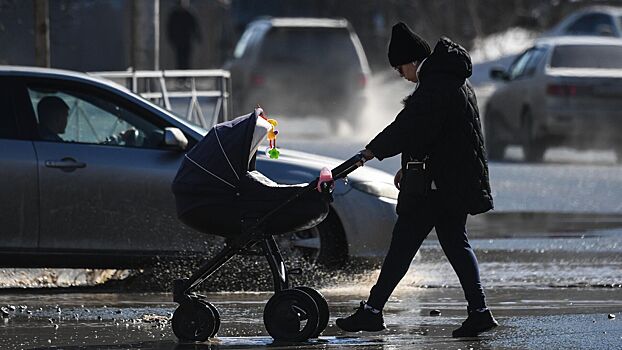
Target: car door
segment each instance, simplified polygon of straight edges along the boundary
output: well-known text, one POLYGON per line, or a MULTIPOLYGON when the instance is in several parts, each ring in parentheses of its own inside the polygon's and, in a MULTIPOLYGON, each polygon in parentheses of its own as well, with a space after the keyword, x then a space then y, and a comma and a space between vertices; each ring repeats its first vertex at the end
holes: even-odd
POLYGON ((0 209, 0 250, 7 251, 18 249, 22 251, 37 248, 39 223, 38 202, 38 183, 36 154, 32 143, 28 138, 28 133, 33 125, 27 119, 18 120, 13 96, 14 80, 7 77, 0 77, 0 209))
POLYGON ((508 78, 499 89, 496 93, 495 105, 491 107, 502 116, 504 122, 510 130, 518 130, 520 127, 520 117, 522 113, 522 108, 524 104, 524 98, 527 87, 525 80, 526 76, 524 74, 526 67, 534 51, 533 49, 529 49, 521 55, 515 59, 508 69, 507 74, 508 78))
MULTIPOLYGON (((542 116, 545 116, 546 106, 546 79, 544 71, 544 58, 549 50, 549 46, 536 46, 531 50, 531 54, 523 72, 521 77, 523 96, 524 100, 523 104, 524 108, 528 108, 530 110, 534 125, 543 122, 542 116)), ((519 120, 520 123, 520 115, 519 120)))
POLYGON ((46 126, 44 122, 50 112, 42 107, 44 100, 59 99, 68 106, 66 129, 53 138, 44 133, 33 143, 38 157, 40 208, 40 231, 39 248, 43 250, 66 250, 112 252, 170 251, 182 248, 184 231, 176 217, 170 184, 183 156, 183 151, 162 148, 164 126, 143 110, 122 97, 87 83, 71 83, 49 79, 27 80, 25 92, 30 100, 32 114, 36 116, 40 133, 46 126))

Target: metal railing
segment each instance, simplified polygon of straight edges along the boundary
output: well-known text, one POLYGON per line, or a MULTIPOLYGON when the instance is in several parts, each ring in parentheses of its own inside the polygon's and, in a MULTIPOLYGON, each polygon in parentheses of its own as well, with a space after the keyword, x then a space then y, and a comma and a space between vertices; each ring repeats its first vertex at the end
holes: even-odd
POLYGON ((89 74, 110 80, 122 85, 143 97, 205 128, 209 128, 215 124, 230 119, 231 110, 231 83, 230 72, 226 70, 216 69, 212 70, 200 70, 124 71, 90 72, 89 74))

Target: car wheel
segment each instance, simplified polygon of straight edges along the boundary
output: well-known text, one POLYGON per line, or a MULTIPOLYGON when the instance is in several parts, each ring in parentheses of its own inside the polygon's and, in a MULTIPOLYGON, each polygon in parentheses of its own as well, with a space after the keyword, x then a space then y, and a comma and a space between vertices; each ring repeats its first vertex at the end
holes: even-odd
POLYGON ((497 125, 498 121, 498 115, 490 113, 486 113, 484 120, 484 139, 487 155, 489 160, 500 160, 504 158, 505 151, 507 144, 498 138, 499 129, 497 125))
POLYGON ((521 143, 523 151, 525 161, 530 162, 540 162, 543 160, 544 154, 546 150, 546 146, 543 141, 536 138, 533 134, 533 118, 530 111, 526 110, 523 114, 521 125, 521 143))
POLYGON ((292 258, 301 258, 313 264, 317 264, 331 268, 338 268, 343 266, 347 260, 347 241, 341 224, 335 213, 331 211, 326 219, 315 227, 307 230, 286 235, 279 236, 278 241, 279 245, 285 256, 292 258))

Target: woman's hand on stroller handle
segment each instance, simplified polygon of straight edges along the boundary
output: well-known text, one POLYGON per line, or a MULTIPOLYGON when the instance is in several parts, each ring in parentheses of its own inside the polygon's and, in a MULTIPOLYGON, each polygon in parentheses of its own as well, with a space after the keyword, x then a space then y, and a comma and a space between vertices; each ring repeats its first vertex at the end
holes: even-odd
POLYGON ((361 158, 359 162, 357 164, 358 167, 364 166, 364 164, 365 162, 374 158, 374 156, 373 152, 368 149, 364 149, 360 151, 359 151, 357 155, 361 158))
POLYGON ((371 150, 367 149, 362 149, 364 150, 359 151, 359 153, 363 158, 364 156, 365 161, 373 159, 375 156, 371 150))
POLYGON ((355 155, 349 159, 332 170, 332 175, 334 180, 346 177, 350 173, 358 168, 358 167, 363 166, 364 162, 368 159, 360 152, 355 155))

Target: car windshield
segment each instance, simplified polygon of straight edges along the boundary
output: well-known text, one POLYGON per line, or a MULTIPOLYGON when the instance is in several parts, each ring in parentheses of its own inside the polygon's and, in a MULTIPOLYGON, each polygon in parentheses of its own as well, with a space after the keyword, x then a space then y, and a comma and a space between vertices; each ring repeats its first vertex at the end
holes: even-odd
POLYGON ((347 28, 299 27, 274 27, 267 35, 261 54, 263 62, 276 64, 285 63, 300 64, 298 63, 311 64, 327 64, 339 66, 349 65, 358 61, 358 55, 350 37, 350 33, 347 28))
MULTIPOLYGON (((207 134, 208 130, 202 126, 195 122, 184 117, 179 110, 169 110, 164 108, 158 104, 140 95, 129 90, 123 86, 113 82, 117 86, 121 89, 127 94, 131 96, 145 104, 167 115, 176 119, 180 122, 190 127, 195 131, 203 135, 207 134)), ((105 79, 102 80, 106 81, 105 79)))
POLYGON ((622 69, 622 46, 614 45, 565 45, 563 46, 557 46, 554 50, 551 60, 550 66, 556 68, 593 68, 616 69, 622 69))

